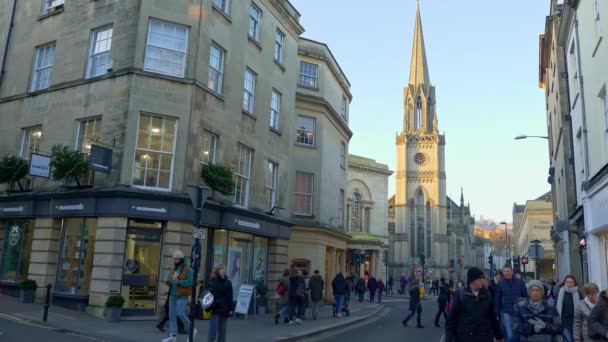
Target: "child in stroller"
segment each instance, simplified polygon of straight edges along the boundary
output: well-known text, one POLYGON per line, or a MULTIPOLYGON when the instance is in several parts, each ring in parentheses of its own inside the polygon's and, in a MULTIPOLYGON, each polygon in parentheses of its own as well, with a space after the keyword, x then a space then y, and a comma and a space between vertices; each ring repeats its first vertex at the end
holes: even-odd
MULTIPOLYGON (((342 316, 350 317, 349 302, 349 296, 346 296, 344 300, 344 303, 342 309, 342 316)), ((337 308, 335 302, 333 304, 333 317, 335 317, 338 315, 337 308)))

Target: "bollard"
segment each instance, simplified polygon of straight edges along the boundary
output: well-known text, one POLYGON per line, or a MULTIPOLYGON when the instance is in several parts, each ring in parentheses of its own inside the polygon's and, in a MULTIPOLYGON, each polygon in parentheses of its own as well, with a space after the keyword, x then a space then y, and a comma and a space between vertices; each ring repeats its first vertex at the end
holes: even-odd
POLYGON ((47 322, 48 312, 50 300, 50 295, 52 286, 49 282, 46 287, 46 294, 44 307, 43 320, 45 322, 47 322))

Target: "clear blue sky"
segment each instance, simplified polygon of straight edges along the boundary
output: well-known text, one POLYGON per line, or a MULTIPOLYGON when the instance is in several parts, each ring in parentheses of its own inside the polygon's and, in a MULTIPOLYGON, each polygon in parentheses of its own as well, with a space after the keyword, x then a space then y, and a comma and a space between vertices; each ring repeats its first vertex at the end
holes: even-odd
MULTIPOLYGON (((538 139, 513 140, 518 134, 547 135, 543 90, 538 88, 538 37, 544 30, 545 17, 549 8, 549 0, 526 1, 521 3, 481 0, 462 1, 444 0, 421 0, 421 11, 431 82, 435 85, 440 132, 446 132, 446 153, 448 194, 458 200, 461 186, 474 215, 510 221, 513 202, 523 203, 550 190, 546 181, 549 166, 547 141, 538 139)), ((415 0, 374 0, 290 0, 302 15, 301 22, 306 30, 303 36, 327 43, 352 84, 353 101, 350 108, 350 126, 354 133, 349 149, 350 153, 372 158, 395 169, 395 134, 402 127, 402 91, 408 80, 416 4, 415 0)), ((389 193, 394 193, 394 176, 389 179, 389 193)))

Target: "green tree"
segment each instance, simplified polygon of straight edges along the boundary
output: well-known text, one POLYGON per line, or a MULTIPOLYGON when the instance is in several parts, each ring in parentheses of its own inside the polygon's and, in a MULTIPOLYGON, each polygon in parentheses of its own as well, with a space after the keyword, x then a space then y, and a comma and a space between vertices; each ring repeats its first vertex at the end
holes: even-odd
POLYGON ((56 181, 62 181, 65 185, 72 181, 76 181, 77 185, 80 186, 79 178, 88 171, 88 163, 85 158, 84 154, 79 151, 70 148, 64 145, 54 145, 51 150, 51 157, 52 179, 56 181))
POLYGON ((224 195, 229 196, 234 194, 235 183, 233 170, 228 165, 224 164, 213 164, 209 163, 202 166, 201 173, 201 177, 204 181, 211 189, 219 192, 224 195))
POLYGON ((17 156, 10 155, 4 154, 0 160, 0 183, 5 183, 9 185, 10 189, 16 181, 21 191, 23 188, 20 181, 27 176, 28 170, 28 165, 26 160, 17 156))

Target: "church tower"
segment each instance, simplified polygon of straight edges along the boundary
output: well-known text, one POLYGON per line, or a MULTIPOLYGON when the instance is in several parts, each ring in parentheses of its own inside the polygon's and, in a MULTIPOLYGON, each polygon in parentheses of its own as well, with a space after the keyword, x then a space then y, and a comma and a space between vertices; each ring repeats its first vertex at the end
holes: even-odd
POLYGON ((438 133, 438 121, 436 107, 435 87, 431 84, 427 60, 419 5, 417 5, 408 85, 404 88, 403 117, 402 131, 396 136, 397 160, 395 207, 395 227, 393 265, 396 273, 412 273, 414 266, 421 267, 421 255, 425 256, 427 269, 433 267, 433 277, 442 276, 448 277, 448 262, 447 209, 445 159, 445 136, 438 133))

